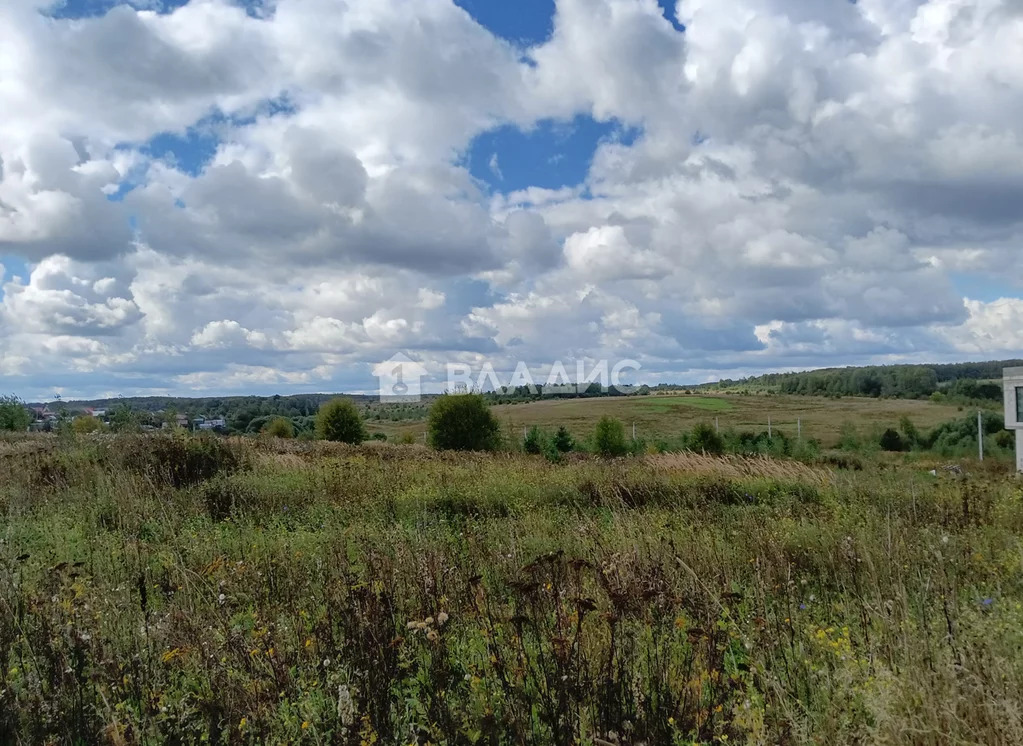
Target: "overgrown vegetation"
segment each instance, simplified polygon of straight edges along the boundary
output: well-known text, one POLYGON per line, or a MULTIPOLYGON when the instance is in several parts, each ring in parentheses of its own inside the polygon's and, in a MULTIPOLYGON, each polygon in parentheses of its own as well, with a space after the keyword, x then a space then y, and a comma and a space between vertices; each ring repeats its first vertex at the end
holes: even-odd
POLYGON ((17 397, 13 395, 2 395, 0 399, 0 432, 23 432, 27 430, 32 421, 32 418, 23 402, 17 397))
POLYGON ((367 435, 362 416, 358 409, 350 398, 337 398, 324 403, 321 407, 316 418, 316 436, 324 440, 352 444, 357 444, 366 440, 367 435))
POLYGON ((436 399, 430 409, 428 423, 430 443, 436 448, 444 450, 467 451, 494 451, 500 446, 500 426, 483 396, 477 393, 468 394, 447 394, 436 399))
POLYGON ((607 460, 579 457, 556 464, 526 455, 436 452, 419 446, 354 446, 275 439, 228 440, 189 436, 40 437, 0 440, 0 743, 614 744, 1020 743, 1023 739, 1023 627, 1021 549, 1023 493, 994 463, 968 477, 931 478, 926 468, 840 472, 762 457, 673 454, 607 460))

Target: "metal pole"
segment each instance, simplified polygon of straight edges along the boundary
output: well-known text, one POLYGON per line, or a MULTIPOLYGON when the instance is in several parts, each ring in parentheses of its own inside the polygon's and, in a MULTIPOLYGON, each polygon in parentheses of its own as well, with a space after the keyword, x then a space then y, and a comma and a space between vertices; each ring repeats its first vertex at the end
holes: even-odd
POLYGON ((635 442, 636 438, 636 425, 637 424, 633 423, 632 428, 632 438, 635 442))
POLYGON ((718 434, 720 431, 719 422, 719 418, 715 416, 715 429, 718 434))
POLYGON ((772 422, 770 417, 769 416, 768 425, 768 431, 769 439, 773 439, 772 422))
POLYGON ((982 461, 984 460, 983 425, 982 424, 982 412, 978 411, 977 417, 978 427, 978 438, 979 460, 982 461))
POLYGON ((801 440, 801 419, 797 419, 797 440, 801 440))

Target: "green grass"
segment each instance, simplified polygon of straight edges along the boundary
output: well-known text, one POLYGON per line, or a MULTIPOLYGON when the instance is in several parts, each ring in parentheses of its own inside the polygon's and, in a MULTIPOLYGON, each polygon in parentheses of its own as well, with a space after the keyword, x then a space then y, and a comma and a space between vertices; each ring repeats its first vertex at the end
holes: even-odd
POLYGON ((0 743, 437 744, 846 744, 1011 744, 1023 742, 1022 492, 1000 464, 970 467, 973 476, 932 478, 926 462, 871 464, 860 472, 830 471, 786 461, 722 461, 699 456, 645 457, 606 462, 580 455, 556 466, 526 455, 438 454, 418 446, 342 446, 282 441, 203 441, 108 437, 78 440, 37 439, 0 445, 0 743))
MULTIPOLYGON (((920 430, 927 430, 943 422, 963 416, 963 408, 953 404, 919 400, 877 399, 846 397, 838 399, 799 396, 763 395, 746 396, 728 394, 711 396, 695 395, 663 395, 551 400, 493 406, 495 413, 508 431, 519 433, 535 425, 552 431, 563 425, 578 439, 590 438, 599 419, 605 415, 621 419, 629 430, 635 423, 638 436, 650 440, 676 437, 701 422, 712 424, 717 420, 721 428, 758 432, 767 431, 769 419, 774 429, 794 438, 797 431, 797 420, 801 420, 803 437, 818 439, 826 447, 833 447, 839 442, 843 426, 848 423, 866 434, 897 426, 901 417, 908 416, 920 430)), ((420 442, 426 429, 425 419, 404 421, 367 421, 369 432, 382 432, 393 440, 407 433, 420 442)))
POLYGON ((690 408, 713 413, 732 411, 736 407, 732 402, 722 398, 712 397, 678 396, 639 397, 635 404, 635 408, 646 411, 661 413, 671 413, 690 408))

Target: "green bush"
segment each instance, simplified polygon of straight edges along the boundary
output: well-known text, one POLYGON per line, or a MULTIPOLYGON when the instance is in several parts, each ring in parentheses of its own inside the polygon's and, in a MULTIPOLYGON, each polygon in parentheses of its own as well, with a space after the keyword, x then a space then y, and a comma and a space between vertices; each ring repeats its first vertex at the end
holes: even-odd
POLYGON ((543 452, 547 439, 545 434, 538 426, 533 426, 528 432, 524 439, 523 446, 525 452, 531 454, 538 455, 543 452))
POLYGON ((497 449, 500 443, 500 426, 481 394, 447 394, 436 399, 430 410, 428 421, 429 441, 434 448, 445 450, 470 451, 492 451, 497 449))
POLYGON ((12 431, 19 432, 27 430, 32 422, 32 417, 22 401, 15 396, 0 396, 0 431, 12 431))
POLYGON ((221 474, 233 473, 242 465, 239 456, 226 441, 214 435, 205 433, 198 435, 185 434, 165 435, 143 435, 119 439, 115 458, 130 470, 171 487, 180 488, 198 484, 221 474))
POLYGON ((689 447, 694 451, 702 452, 707 454, 718 455, 724 453, 724 439, 716 432, 715 428, 705 423, 698 423, 693 428, 689 440, 689 447))
POLYGON ((604 457, 616 457, 625 455, 628 451, 628 447, 623 423, 616 418, 605 416, 597 424, 594 436, 594 446, 597 453, 604 457))
POLYGON ((365 440, 367 436, 362 416, 351 399, 344 398, 338 398, 327 402, 320 408, 316 420, 316 434, 321 439, 330 441, 357 444, 365 440))
POLYGON ((266 436, 287 439, 295 437, 295 428, 291 421, 286 418, 278 416, 272 419, 263 427, 261 432, 266 436))
POLYGON ((890 452, 902 452, 905 448, 903 440, 898 431, 889 428, 884 431, 879 440, 879 444, 882 450, 890 452))
POLYGON ((557 451, 561 453, 566 453, 574 450, 575 446, 574 440, 568 431, 563 425, 559 427, 553 439, 553 444, 557 451))

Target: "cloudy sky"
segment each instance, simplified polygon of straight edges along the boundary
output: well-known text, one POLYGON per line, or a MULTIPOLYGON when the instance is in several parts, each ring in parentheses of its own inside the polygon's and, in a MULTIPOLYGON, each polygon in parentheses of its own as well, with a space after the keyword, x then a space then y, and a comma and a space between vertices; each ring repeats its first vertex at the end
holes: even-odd
POLYGON ((540 370, 555 360, 634 358, 643 364, 639 380, 688 382, 774 370, 876 362, 984 359, 1023 352, 1023 8, 1019 0, 500 0, 73 0, 0 0, 0 390, 28 398, 146 393, 209 394, 371 390, 375 364, 401 351, 439 374, 447 360, 512 370, 519 359, 540 370))

